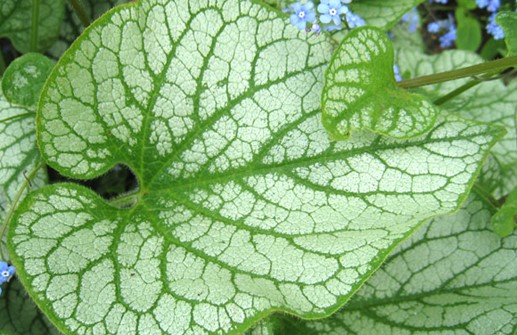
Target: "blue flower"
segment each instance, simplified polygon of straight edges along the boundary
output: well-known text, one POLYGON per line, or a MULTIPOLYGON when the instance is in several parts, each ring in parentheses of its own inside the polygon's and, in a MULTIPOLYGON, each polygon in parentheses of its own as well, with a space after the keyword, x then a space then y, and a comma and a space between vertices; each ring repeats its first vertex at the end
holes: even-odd
POLYGON ((441 48, 445 48, 450 47, 456 39, 456 28, 454 20, 451 14, 447 20, 443 20, 432 22, 427 26, 427 30, 431 33, 437 33, 445 31, 445 32, 439 39, 441 48))
POLYGON ((476 4, 477 4, 479 8, 485 8, 485 6, 487 10, 491 12, 494 12, 498 10, 501 4, 500 5, 500 0, 476 0, 476 4))
POLYGON ((365 26, 366 24, 366 22, 360 16, 349 11, 349 12, 346 13, 346 20, 349 28, 352 29, 358 27, 365 26))
POLYGON ((290 17, 290 23, 296 27, 301 30, 305 30, 308 22, 313 23, 316 17, 316 13, 312 9, 315 5, 310 1, 306 2, 308 3, 302 4, 299 2, 297 2, 292 5, 294 12, 290 17))
POLYGON ((403 15, 400 21, 404 23, 408 23, 408 32, 412 33, 415 32, 419 25, 420 21, 420 19, 418 11, 416 7, 414 7, 408 12, 403 15))
POLYGON ((322 14, 320 17, 320 21, 325 24, 329 23, 333 21, 335 25, 341 24, 341 19, 340 15, 345 14, 349 11, 347 5, 342 5, 340 0, 322 0, 320 4, 317 8, 318 12, 322 14))
POLYGON ((433 33, 438 33, 441 27, 439 22, 432 22, 428 24, 427 28, 428 32, 433 33))
POLYGON ((448 0, 429 0, 429 3, 433 3, 434 2, 442 4, 447 4, 448 2, 448 0))
POLYGON ((446 48, 452 46, 457 37, 456 33, 456 29, 455 25, 451 25, 448 32, 439 38, 440 44, 440 45, 442 48, 446 48))
POLYGON ((15 274, 15 270, 14 266, 10 266, 5 262, 0 261, 0 284, 2 284, 6 282, 15 274))
POLYGON ((503 39, 505 36, 503 29, 499 26, 495 20, 496 12, 489 17, 489 22, 486 27, 488 33, 492 35, 493 35, 494 39, 497 40, 503 39))

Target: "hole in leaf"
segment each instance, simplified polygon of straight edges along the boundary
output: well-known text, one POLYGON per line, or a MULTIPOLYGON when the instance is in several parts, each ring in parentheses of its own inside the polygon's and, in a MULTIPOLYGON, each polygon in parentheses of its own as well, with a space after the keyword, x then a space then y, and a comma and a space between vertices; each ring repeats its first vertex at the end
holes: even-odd
POLYGON ((56 171, 49 167, 48 166, 49 183, 66 182, 71 182, 79 184, 89 188, 108 201, 128 193, 132 193, 138 191, 138 182, 134 173, 126 166, 121 164, 117 164, 105 174, 94 179, 84 180, 72 180, 61 175, 56 171))

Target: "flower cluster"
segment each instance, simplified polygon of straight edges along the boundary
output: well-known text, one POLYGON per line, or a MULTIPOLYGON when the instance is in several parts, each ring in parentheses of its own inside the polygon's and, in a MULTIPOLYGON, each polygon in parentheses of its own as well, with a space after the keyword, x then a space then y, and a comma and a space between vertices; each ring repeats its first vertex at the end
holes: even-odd
MULTIPOLYGON (((475 0, 477 8, 484 9, 490 13, 486 27, 486 31, 496 40, 504 39, 504 32, 495 20, 496 15, 501 6, 501 0, 475 0)), ((453 20, 450 17, 449 20, 442 20, 429 23, 427 31, 433 34, 443 34, 440 38, 440 44, 443 48, 451 46, 456 39, 456 27, 453 20)), ((448 0, 429 0, 430 3, 448 4, 448 0)))
POLYGON ((290 18, 291 24, 302 30, 311 31, 318 34, 323 30, 330 31, 340 30, 344 27, 351 29, 357 27, 366 25, 365 21, 358 15, 353 13, 347 5, 353 0, 321 0, 314 11, 315 5, 312 1, 300 2, 296 2, 283 11, 291 13, 290 18))
MULTIPOLYGON (((15 270, 14 266, 9 266, 6 262, 0 261, 0 285, 10 280, 13 275, 15 274, 15 270)), ((0 294, 2 293, 2 289, 0 287, 0 294)))
POLYGON ((447 48, 452 46, 456 39, 456 24, 451 14, 447 20, 441 20, 432 22, 428 24, 427 29, 429 33, 436 34, 440 34, 439 40, 441 48, 447 48))

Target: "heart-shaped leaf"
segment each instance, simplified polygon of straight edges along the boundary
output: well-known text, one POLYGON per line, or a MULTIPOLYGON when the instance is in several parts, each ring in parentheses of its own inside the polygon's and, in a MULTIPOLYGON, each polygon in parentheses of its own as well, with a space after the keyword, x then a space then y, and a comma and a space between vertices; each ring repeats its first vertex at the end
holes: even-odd
POLYGON ((10 38, 15 48, 21 52, 26 53, 30 51, 45 51, 52 45, 58 36, 64 13, 64 0, 41 0, 37 1, 29 0, 2 0, 0 4, 0 37, 6 37, 10 38), (33 28, 32 17, 33 13, 38 13, 38 21, 33 28), (34 12, 33 5, 38 6, 38 10, 34 12), (35 41, 35 48, 31 45, 35 41))
POLYGON ((365 129, 378 133, 396 138, 409 138, 418 136, 430 130, 435 122, 439 111, 428 98, 408 91, 399 87, 396 83, 393 70, 394 60, 394 51, 390 40, 386 33, 379 29, 368 27, 362 27, 354 30, 346 37, 333 57, 326 74, 326 82, 322 98, 323 122, 332 139, 338 140, 347 139, 354 130, 365 129))
POLYGON ((31 194, 19 207, 9 231, 10 245, 19 276, 33 298, 64 334, 205 334, 242 332, 271 312, 281 310, 309 317, 329 315, 345 302, 373 272, 393 248, 424 219, 454 210, 465 197, 487 151, 502 135, 501 129, 454 118, 444 119, 427 136, 400 142, 365 132, 345 143, 331 143, 320 121, 320 104, 324 73, 335 45, 322 36, 314 40, 290 25, 283 15, 254 2, 231 0, 204 2, 149 0, 117 8, 96 21, 60 60, 43 90, 38 115, 38 135, 44 158, 66 177, 90 178, 101 174, 117 163, 127 164, 139 179, 140 190, 116 201, 134 200, 131 208, 115 208, 86 188, 70 184, 53 185, 31 194))
POLYGON ((1 86, 6 98, 12 103, 27 106, 31 106, 36 105, 43 85, 54 66, 54 62, 42 54, 36 53, 28 53, 14 60, 9 66, 5 72, 1 81, 1 86))
POLYGON ((285 332, 275 334, 324 335, 354 334, 359 335, 382 334, 390 335, 407 334, 515 334, 517 327, 517 268, 515 264, 517 245, 517 233, 502 240, 487 227, 491 213, 488 205, 476 197, 471 197, 467 205, 454 216, 439 218, 421 228, 406 242, 393 255, 372 277, 345 307, 330 318, 318 321, 300 322, 290 321, 285 332))

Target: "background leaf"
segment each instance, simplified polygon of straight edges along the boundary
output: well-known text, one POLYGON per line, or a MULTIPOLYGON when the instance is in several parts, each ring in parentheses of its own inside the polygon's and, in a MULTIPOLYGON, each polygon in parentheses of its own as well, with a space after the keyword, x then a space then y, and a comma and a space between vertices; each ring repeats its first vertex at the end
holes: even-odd
POLYGON ((517 329, 517 268, 515 264, 517 245, 517 233, 502 240, 487 227, 491 214, 489 207, 473 195, 462 210, 455 215, 436 219, 418 230, 408 241, 404 242, 385 264, 372 277, 345 307, 330 318, 311 322, 289 321, 284 334, 316 335, 374 334, 469 334, 513 334, 517 329))
POLYGON ((35 106, 38 100, 44 84, 54 66, 54 62, 42 54, 36 53, 28 53, 14 60, 5 71, 1 81, 1 85, 6 99, 12 103, 27 106, 35 106))
POLYGON ((0 330, 8 334, 17 335, 57 335, 61 334, 57 330, 36 307, 22 286, 17 279, 13 278, 9 283, 3 286, 3 293, 0 299, 0 330))
POLYGON ((361 16, 366 21, 368 25, 377 27, 382 29, 387 30, 397 23, 404 14, 425 0, 356 0, 352 2, 350 6, 353 11, 361 16))
POLYGON ((66 334, 150 333, 169 334, 237 333, 247 329, 273 311, 283 310, 307 317, 326 316, 342 305, 382 262, 395 245, 424 220, 454 210, 463 201, 489 148, 502 136, 501 129, 453 118, 443 119, 428 135, 408 141, 397 141, 363 133, 344 143, 331 143, 320 121, 320 103, 324 71, 335 45, 324 36, 314 39, 289 24, 285 16, 253 2, 220 1, 217 6, 203 2, 148 1, 120 7, 97 20, 60 60, 43 90, 38 117, 38 134, 43 155, 50 164, 67 177, 88 178, 100 175, 119 162, 128 165, 139 178, 139 190, 123 199, 133 207, 115 208, 86 188, 70 184, 55 184, 30 195, 19 207, 8 235, 19 277, 44 312, 66 334))
POLYGON ((64 11, 64 4, 63 0, 40 0, 37 50, 32 50, 31 43, 32 0, 3 0, 0 4, 0 36, 10 38, 13 44, 18 51, 25 53, 32 51, 44 51, 48 49, 56 39, 59 33, 59 28, 63 19, 64 11))

